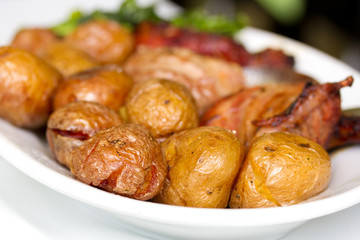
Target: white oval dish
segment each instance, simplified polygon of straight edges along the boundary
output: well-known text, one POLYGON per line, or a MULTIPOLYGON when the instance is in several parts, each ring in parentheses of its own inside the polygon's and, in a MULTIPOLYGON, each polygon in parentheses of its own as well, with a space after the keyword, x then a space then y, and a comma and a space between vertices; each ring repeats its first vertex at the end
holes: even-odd
MULTIPOLYGON (((326 215, 347 208, 360 202, 360 146, 345 148, 332 154, 332 178, 328 189, 315 198, 303 203, 287 207, 259 209, 202 209, 171 206, 129 199, 88 186, 74 179, 68 170, 56 163, 52 157, 44 138, 32 132, 17 128, 0 119, 0 155, 21 171, 45 185, 70 197, 88 204, 97 208, 99 212, 112 215, 115 219, 144 235, 160 239, 276 239, 307 220, 326 215)), ((252 28, 246 28, 239 33, 238 37, 250 51, 256 51, 268 47, 280 48, 295 56, 297 70, 310 75, 322 82, 331 82, 341 80, 349 75, 353 75, 355 80, 353 87, 342 90, 342 108, 360 107, 360 74, 352 68, 325 54, 305 45, 277 35, 252 28)), ((43 0, 31 1, 18 1, 0 1, 0 21, 3 25, 6 18, 7 28, 0 27, 0 43, 3 45, 10 41, 11 37, 19 27, 42 24, 46 26, 62 19, 73 9, 82 4, 87 5, 86 9, 97 7, 105 2, 98 0, 69 0, 56 2, 43 0), (17 11, 25 11, 22 13, 13 15, 17 11), (40 13, 33 14, 34 10, 40 13), (18 4, 22 4, 20 9, 18 4)), ((116 7, 119 1, 107 1, 106 8, 116 7)))

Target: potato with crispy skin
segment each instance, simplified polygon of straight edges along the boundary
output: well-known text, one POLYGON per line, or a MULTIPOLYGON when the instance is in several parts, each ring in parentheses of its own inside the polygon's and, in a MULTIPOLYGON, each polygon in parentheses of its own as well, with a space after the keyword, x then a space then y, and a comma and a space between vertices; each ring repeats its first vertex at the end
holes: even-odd
POLYGON ((250 148, 243 166, 232 191, 229 206, 232 208, 246 208, 269 207, 283 206, 295 204, 303 201, 316 195, 321 192, 327 187, 330 178, 331 164, 329 156, 325 149, 318 144, 308 139, 291 133, 278 132, 276 133, 266 133, 254 140, 250 148))
POLYGON ((244 156, 244 146, 239 141, 234 134, 222 128, 216 127, 199 127, 174 134, 162 143, 162 147, 168 167, 169 171, 162 190, 156 199, 156 201, 168 204, 184 206, 210 208, 223 208, 227 206, 232 185, 239 170, 244 156))
POLYGON ((131 90, 126 100, 125 106, 127 118, 133 123, 142 124, 149 128, 154 137, 159 138, 164 138, 176 132, 187 129, 193 128, 198 126, 198 116, 196 103, 188 89, 184 86, 176 82, 165 80, 154 79, 148 81, 137 83, 131 90))
POLYGON ((134 48, 134 40, 131 31, 125 27, 114 21, 106 20, 94 20, 82 24, 65 38, 67 42, 82 50, 101 63, 122 63, 133 50, 134 48))
POLYGON ((61 75, 55 69, 39 58, 25 50, 19 49, 12 47, 0 47, 0 117, 5 119, 15 125, 20 127, 31 128, 38 128, 44 126, 52 110, 51 101, 54 93, 61 79, 61 75))
POLYGON ((18 48, 20 48, 28 51, 38 56, 43 50, 48 45, 59 40, 59 39, 51 30, 43 28, 25 28, 17 32, 12 41, 11 46, 18 48))
POLYGON ((124 104, 125 98, 133 84, 132 80, 122 71, 121 67, 114 65, 109 65, 95 68, 78 74, 67 77, 60 85, 54 97, 53 106, 55 110, 65 105, 70 102, 79 101, 88 101, 97 102, 111 108, 116 111, 124 104))
POLYGON ((74 149, 70 156, 72 162, 71 171, 77 179, 87 184, 118 194, 132 198, 142 200, 148 200, 158 194, 162 187, 166 176, 167 168, 160 145, 147 129, 143 126, 134 124, 127 124, 101 131, 86 141, 79 147, 74 149))
POLYGON ((50 148, 54 154, 57 161, 69 168, 70 168, 70 163, 68 157, 73 149, 83 144, 84 141, 94 135, 98 131, 122 124, 122 120, 118 114, 115 111, 100 104, 92 102, 82 102, 73 102, 55 111, 51 114, 47 124, 46 136, 50 148))
POLYGON ((65 76, 68 76, 99 66, 99 63, 93 59, 86 53, 80 49, 76 48, 73 46, 63 41, 58 41, 49 44, 45 47, 39 52, 39 56, 43 58, 47 62, 57 69, 61 73, 65 76))

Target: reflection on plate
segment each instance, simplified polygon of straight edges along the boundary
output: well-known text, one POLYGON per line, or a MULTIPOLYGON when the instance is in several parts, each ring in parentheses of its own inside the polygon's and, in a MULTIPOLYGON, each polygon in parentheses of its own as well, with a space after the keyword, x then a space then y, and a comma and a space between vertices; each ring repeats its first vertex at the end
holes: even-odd
MULTIPOLYGON (((356 146, 342 149, 332 154, 333 173, 329 188, 318 196, 304 203, 288 207, 260 209, 197 209, 163 205, 149 202, 137 201, 106 192, 80 183, 71 176, 70 172, 55 162, 43 137, 38 134, 14 127, 5 122, 0 120, 0 155, 21 171, 45 185, 70 197, 96 207, 103 213, 109 214, 119 221, 144 234, 158 238, 199 239, 274 239, 278 237, 307 220, 332 213, 351 206, 360 202, 360 162, 358 158, 360 154, 360 147, 356 146)), ((356 81, 353 87, 342 90, 342 104, 343 108, 359 107, 360 99, 360 74, 344 64, 312 48, 280 36, 252 28, 246 28, 237 36, 249 50, 254 51, 269 47, 281 48, 296 57, 296 67, 299 71, 307 74, 323 82, 329 82, 341 80, 349 75, 353 75, 356 81)), ((105 2, 98 0, 72 0, 53 3, 45 0, 36 1, 24 1, 21 10, 17 5, 17 1, 6 1, 0 3, 0 21, 10 23, 6 31, 0 30, 0 43, 5 44, 19 27, 26 25, 46 25, 50 22, 59 21, 80 4, 87 4, 88 8, 97 7, 105 2), (20 11, 25 8, 28 13, 14 15, 13 12, 20 11), (30 15, 35 11, 39 13, 30 15)), ((107 1, 107 7, 117 6, 118 1, 107 1)))

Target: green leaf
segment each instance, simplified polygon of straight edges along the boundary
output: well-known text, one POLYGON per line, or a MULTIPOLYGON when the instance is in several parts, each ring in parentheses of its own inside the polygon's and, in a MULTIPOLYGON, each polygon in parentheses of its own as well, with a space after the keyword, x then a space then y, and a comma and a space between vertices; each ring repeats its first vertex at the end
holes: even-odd
POLYGON ((77 10, 70 14, 70 16, 69 19, 53 27, 51 27, 51 30, 55 32, 56 34, 60 36, 64 36, 68 34, 74 30, 80 23, 81 21, 84 17, 84 15, 81 11, 77 10))
POLYGON ((190 11, 187 11, 171 20, 171 23, 176 26, 181 27, 190 28, 195 30, 221 34, 232 35, 247 24, 247 19, 244 14, 239 14, 233 19, 228 18, 223 15, 208 15, 205 11, 199 10, 194 10, 190 11))
MULTIPOLYGON (((155 5, 151 5, 146 7, 141 7, 137 5, 135 0, 125 0, 115 12, 109 12, 97 10, 90 13, 86 14, 78 10, 73 12, 70 16, 69 19, 51 28, 54 32, 60 36, 66 36, 76 29, 80 24, 91 20, 106 19, 116 21, 131 28, 143 21, 166 21, 155 14, 155 5)), ((222 15, 210 15, 203 11, 183 11, 183 12, 170 21, 170 23, 178 27, 191 28, 195 30, 221 34, 232 35, 237 31, 246 25, 247 21, 245 16, 239 13, 234 19, 230 19, 222 15)))
POLYGON ((116 14, 118 17, 119 22, 126 22, 134 24, 137 24, 141 22, 146 20, 149 21, 160 21, 161 19, 156 15, 155 10, 155 5, 151 5, 147 7, 140 7, 136 4, 135 0, 126 0, 120 7, 118 10, 116 14))

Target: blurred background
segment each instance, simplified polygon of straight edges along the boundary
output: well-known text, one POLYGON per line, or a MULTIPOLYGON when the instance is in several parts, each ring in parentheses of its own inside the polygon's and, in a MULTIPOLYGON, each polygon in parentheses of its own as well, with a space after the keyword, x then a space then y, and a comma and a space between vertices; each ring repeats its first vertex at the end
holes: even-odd
POLYGON ((346 1, 336 0, 254 0, 172 0, 181 6, 190 9, 194 8, 199 9, 204 9, 212 13, 226 14, 233 17, 236 13, 243 13, 246 17, 250 26, 274 32, 300 41, 325 52, 347 63, 358 70, 360 70, 360 0, 348 0, 346 1))

